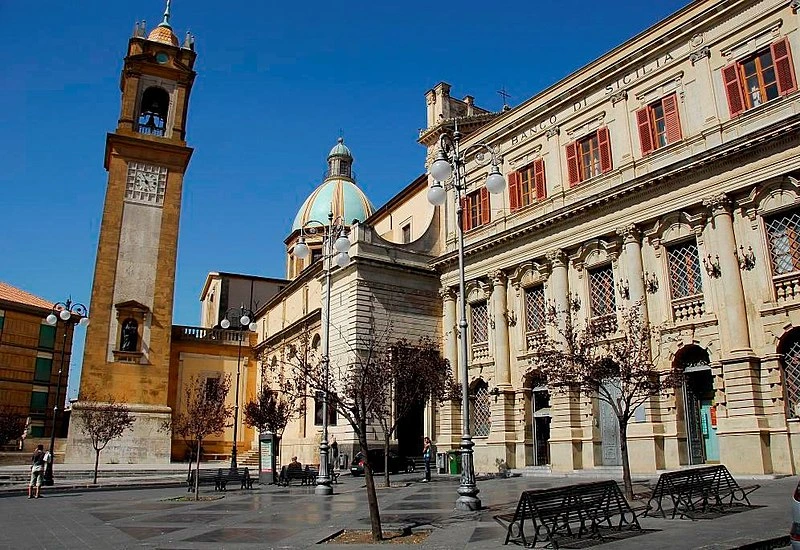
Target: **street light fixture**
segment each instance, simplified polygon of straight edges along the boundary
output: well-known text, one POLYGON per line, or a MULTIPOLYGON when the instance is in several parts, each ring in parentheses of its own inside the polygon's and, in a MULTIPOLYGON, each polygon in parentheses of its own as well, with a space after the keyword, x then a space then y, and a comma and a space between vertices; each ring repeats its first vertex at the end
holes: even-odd
POLYGON ((51 313, 46 317, 45 321, 48 325, 57 327, 59 319, 65 324, 64 328, 55 399, 49 447, 51 458, 46 464, 42 483, 49 486, 54 484, 53 467, 55 456, 55 433, 59 407, 59 401, 64 363, 66 354, 67 338, 69 331, 69 325, 79 325, 84 327, 89 324, 88 309, 84 304, 72 302, 71 297, 65 302, 58 302, 53 305, 51 313))
POLYGON ((473 457, 473 443, 470 432, 469 405, 469 380, 465 284, 463 218, 464 214, 461 198, 467 190, 466 175, 467 156, 474 153, 475 162, 480 166, 491 166, 484 185, 491 194, 501 193, 505 188, 505 181, 499 169, 502 159, 494 149, 484 142, 471 145, 462 151, 460 147, 461 134, 456 123, 453 134, 444 133, 440 136, 436 160, 431 164, 429 172, 434 181, 430 185, 427 196, 430 203, 436 206, 441 206, 446 202, 448 189, 453 189, 455 194, 457 244, 459 277, 460 314, 459 325, 460 346, 459 371, 462 389, 462 434, 461 445, 462 467, 461 482, 457 491, 459 495, 455 505, 458 510, 473 511, 481 508, 481 500, 477 497, 479 490, 476 485, 473 457))
POLYGON ((333 494, 328 458, 328 400, 330 368, 329 346, 330 340, 331 269, 334 261, 340 268, 348 265, 350 261, 348 253, 351 243, 347 236, 345 223, 341 216, 335 217, 330 211, 327 224, 314 220, 309 220, 301 228, 301 234, 293 250, 294 256, 301 260, 309 256, 310 251, 305 238, 306 234, 315 234, 317 230, 313 225, 322 226, 323 235, 322 256, 325 263, 326 294, 325 316, 323 320, 323 340, 322 359, 324 363, 324 380, 322 418, 323 428, 322 439, 320 443, 320 465, 315 494, 320 495, 329 495, 333 494))
POLYGON ((242 340, 245 338, 244 331, 253 332, 257 331, 257 325, 254 320, 254 316, 253 312, 242 304, 240 307, 231 308, 227 310, 223 319, 220 323, 221 328, 228 330, 231 325, 229 318, 232 315, 238 315, 239 328, 240 332, 238 340, 236 381, 233 432, 233 443, 231 457, 231 469, 238 470, 237 454, 238 418, 240 385, 241 363, 241 352, 242 340))

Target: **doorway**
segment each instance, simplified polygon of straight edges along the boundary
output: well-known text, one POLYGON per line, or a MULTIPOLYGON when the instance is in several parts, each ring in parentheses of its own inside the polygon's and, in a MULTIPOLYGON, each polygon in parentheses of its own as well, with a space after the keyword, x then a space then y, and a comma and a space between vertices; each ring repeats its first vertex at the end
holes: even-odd
POLYGON ((703 349, 697 346, 690 346, 682 350, 676 359, 684 374, 683 390, 684 414, 686 426, 689 464, 696 464, 714 463, 719 462, 719 445, 717 433, 717 420, 714 383, 708 353, 703 349))
POLYGON ((546 386, 537 386, 532 389, 531 401, 533 421, 534 459, 534 465, 539 466, 550 464, 549 444, 551 419, 550 396, 546 386))
POLYGON ((425 401, 421 400, 410 408, 407 415, 399 421, 396 430, 396 437, 398 444, 398 454, 402 456, 411 457, 421 456, 423 447, 425 401))
MULTIPOLYGON (((607 466, 622 466, 622 457, 620 436, 619 429, 619 422, 612 406, 603 399, 598 398, 602 459, 602 465, 607 466)), ((613 399, 619 397, 621 393, 618 382, 612 380, 602 383, 613 399)))

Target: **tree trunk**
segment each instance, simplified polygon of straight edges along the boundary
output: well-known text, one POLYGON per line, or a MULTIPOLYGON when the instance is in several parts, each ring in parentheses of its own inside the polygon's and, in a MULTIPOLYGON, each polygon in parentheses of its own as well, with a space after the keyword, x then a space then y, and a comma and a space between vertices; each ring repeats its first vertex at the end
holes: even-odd
POLYGON ((99 458, 100 450, 96 450, 96 456, 94 470, 94 475, 93 484, 97 484, 97 480, 99 463, 99 458))
POLYGON ((390 487, 389 457, 388 459, 389 452, 390 438, 387 433, 384 438, 384 467, 385 483, 385 487, 390 487))
POLYGON ((202 439, 197 439, 197 454, 195 474, 195 486, 194 490, 195 496, 195 500, 199 500, 199 480, 200 458, 200 452, 202 439))
POLYGON ((627 428, 628 420, 618 417, 621 450, 623 471, 623 482, 625 494, 629 501, 633 501, 633 493, 628 451, 627 428))
MULTIPOLYGON (((379 507, 371 464, 369 462, 368 447, 365 435, 359 435, 359 441, 364 459, 364 468, 367 496, 371 527, 372 537, 374 541, 382 540, 382 531, 379 507)), ((363 426, 362 434, 366 434, 366 426, 363 426)))

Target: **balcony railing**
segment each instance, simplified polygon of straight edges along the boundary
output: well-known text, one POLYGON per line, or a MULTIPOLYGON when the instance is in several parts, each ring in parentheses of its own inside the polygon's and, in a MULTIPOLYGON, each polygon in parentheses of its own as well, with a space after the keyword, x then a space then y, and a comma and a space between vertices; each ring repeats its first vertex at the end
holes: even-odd
POLYGON ((489 349, 488 342, 484 342, 480 343, 472 343, 472 362, 486 362, 489 358, 489 349))
POLYGON ((238 330, 228 330, 216 328, 209 328, 188 326, 174 325, 172 329, 172 339, 178 341, 191 341, 218 344, 238 344, 240 342, 245 342, 245 332, 238 330))
POLYGON ((526 347, 527 351, 535 351, 539 346, 546 338, 546 332, 543 330, 536 331, 531 331, 526 333, 526 347))
POLYGON ((700 294, 676 299, 672 301, 673 318, 676 323, 686 322, 700 319, 705 314, 705 306, 703 296, 700 294))
POLYGON ((800 297, 800 271, 784 274, 773 277, 773 281, 775 289, 776 296, 779 303, 788 301, 792 301, 800 297))

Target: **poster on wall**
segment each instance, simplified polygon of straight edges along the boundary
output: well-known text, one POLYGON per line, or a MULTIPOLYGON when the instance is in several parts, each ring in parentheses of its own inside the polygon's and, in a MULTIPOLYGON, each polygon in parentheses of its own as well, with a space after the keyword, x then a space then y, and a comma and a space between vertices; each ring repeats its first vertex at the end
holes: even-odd
POLYGON ((265 475, 265 478, 270 479, 273 473, 273 441, 271 436, 261 436, 260 441, 261 445, 260 466, 260 474, 265 475))

